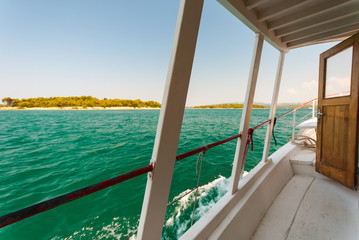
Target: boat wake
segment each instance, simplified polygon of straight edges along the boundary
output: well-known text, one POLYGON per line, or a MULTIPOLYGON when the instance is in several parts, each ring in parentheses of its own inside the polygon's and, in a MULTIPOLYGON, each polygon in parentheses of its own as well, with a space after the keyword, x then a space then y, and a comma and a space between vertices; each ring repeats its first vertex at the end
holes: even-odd
POLYGON ((192 216, 193 212, 193 208, 195 201, 195 197, 197 194, 197 199, 196 208, 194 212, 194 223, 202 216, 222 197, 227 193, 230 181, 229 179, 222 176, 218 176, 220 177, 211 182, 198 188, 198 192, 189 190, 189 189, 181 193, 172 200, 175 201, 181 196, 186 195, 180 199, 174 204, 168 208, 167 213, 166 220, 163 232, 163 239, 177 239, 187 231, 191 226, 192 216))
MULTIPOLYGON (((180 237, 191 227, 192 217, 193 216, 193 224, 197 221, 227 193, 231 180, 220 175, 218 178, 198 188, 198 191, 188 189, 182 192, 175 197, 173 199, 174 204, 168 207, 166 218, 164 225, 162 239, 177 239, 180 237), (196 201, 196 207, 193 215, 193 207, 196 201), (197 200, 195 199, 197 195, 197 200)), ((139 215, 137 219, 130 219, 114 217, 112 222, 97 229, 93 229, 92 227, 85 227, 75 232, 66 238, 53 238, 53 240, 62 239, 82 239, 87 237, 98 239, 136 239, 136 231, 139 221, 139 215)), ((244 176, 248 173, 245 171, 244 176)))

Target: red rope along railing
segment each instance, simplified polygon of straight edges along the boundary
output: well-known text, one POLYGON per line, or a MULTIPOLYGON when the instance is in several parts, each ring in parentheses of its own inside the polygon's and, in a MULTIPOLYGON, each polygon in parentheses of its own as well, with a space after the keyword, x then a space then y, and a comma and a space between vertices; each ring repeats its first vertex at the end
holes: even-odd
POLYGON ((101 190, 136 177, 152 171, 153 169, 152 162, 150 165, 121 175, 104 181, 63 195, 50 199, 28 207, 8 214, 0 217, 0 228, 1 228, 19 221, 32 216, 59 206, 72 201, 83 197, 101 190))
MULTIPOLYGON (((40 213, 46 211, 91 194, 117 184, 152 171, 153 171, 153 167, 152 163, 149 165, 144 167, 118 176, 84 188, 59 196, 36 204, 11 213, 5 215, 0 217, 0 228, 4 227, 40 213)), ((225 139, 212 143, 190 151, 176 156, 176 162, 212 148, 228 142, 241 137, 243 135, 240 133, 225 139)), ((245 152, 244 157, 242 163, 243 165, 245 159, 248 152, 249 145, 251 142, 251 150, 253 150, 253 131, 271 122, 270 119, 252 128, 248 128, 248 134, 245 148, 245 152)), ((300 108, 318 99, 317 98, 303 104, 284 114, 280 115, 277 119, 283 117, 300 108)))
POLYGON ((209 149, 225 143, 233 140, 238 138, 242 136, 242 134, 238 134, 233 136, 216 142, 211 144, 207 145, 201 147, 190 151, 179 155, 176 157, 176 161, 179 161, 186 158, 194 155, 201 152, 205 151, 209 149))

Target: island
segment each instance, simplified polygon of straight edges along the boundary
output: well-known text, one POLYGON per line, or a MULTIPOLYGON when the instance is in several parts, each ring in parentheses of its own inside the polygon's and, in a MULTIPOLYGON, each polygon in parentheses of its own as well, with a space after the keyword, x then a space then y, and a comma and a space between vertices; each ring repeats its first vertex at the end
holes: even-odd
POLYGON ((52 97, 46 98, 40 97, 36 98, 18 99, 9 97, 1 99, 3 103, 0 107, 1 110, 23 110, 21 109, 28 110, 46 109, 53 110, 66 110, 91 109, 95 110, 100 109, 157 109, 161 108, 161 104, 157 102, 153 101, 143 101, 139 99, 134 100, 124 99, 99 99, 95 97, 89 96, 83 96, 79 97, 52 97))
MULTIPOLYGON (((215 105, 208 105, 196 106, 192 108, 199 109, 239 109, 243 108, 243 104, 217 104, 215 105)), ((256 104, 253 104, 252 107, 255 108, 268 108, 268 106, 256 104)))

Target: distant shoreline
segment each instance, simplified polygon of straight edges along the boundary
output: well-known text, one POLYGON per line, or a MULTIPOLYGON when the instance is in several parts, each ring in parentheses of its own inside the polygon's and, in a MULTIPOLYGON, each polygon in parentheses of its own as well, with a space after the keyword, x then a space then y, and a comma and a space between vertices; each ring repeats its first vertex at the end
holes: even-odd
MULTIPOLYGON (((59 107, 39 108, 29 108, 9 107, 0 107, 0 111, 16 111, 20 110, 33 111, 40 110, 38 111, 58 110, 83 110, 87 111, 96 110, 159 110, 162 108, 142 107, 105 107, 107 108, 99 107, 89 107, 85 108, 81 107, 59 107)), ((244 109, 242 108, 200 108, 186 107, 186 109, 207 109, 211 110, 220 109, 244 109)), ((277 109, 292 109, 292 107, 277 107, 277 109)), ((270 109, 268 108, 251 108, 254 109, 270 109)))
POLYGON ((85 108, 81 107, 59 107, 39 108, 28 108, 10 107, 0 107, 0 111, 11 111, 24 110, 31 111, 38 110, 42 111, 53 110, 158 110, 161 108, 143 107, 105 107, 107 108, 99 107, 89 107, 85 108))
MULTIPOLYGON (((193 108, 186 108, 189 109, 209 109, 213 110, 218 109, 244 109, 242 108, 201 108, 197 107, 195 108, 191 107, 193 108)), ((251 108, 254 109, 270 109, 268 108, 251 108)))

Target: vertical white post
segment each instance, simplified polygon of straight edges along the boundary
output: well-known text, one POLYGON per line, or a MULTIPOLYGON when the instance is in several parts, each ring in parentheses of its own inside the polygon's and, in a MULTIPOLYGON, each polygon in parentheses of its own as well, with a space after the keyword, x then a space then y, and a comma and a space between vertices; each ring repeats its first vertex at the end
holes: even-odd
POLYGON ((242 137, 238 139, 237 144, 235 156, 233 164, 232 173, 231 177, 230 190, 231 194, 233 194, 237 191, 238 183, 243 172, 244 167, 245 163, 244 155, 246 143, 251 114, 258 74, 263 44, 263 35, 260 33, 256 33, 255 41, 250 71, 244 105, 242 113, 241 121, 239 130, 242 135, 242 137))
POLYGON ((293 128, 292 137, 292 141, 294 141, 295 136, 295 132, 296 118, 296 110, 294 110, 293 115, 293 128))
POLYGON ((279 92, 283 67, 285 55, 285 52, 281 51, 280 53, 277 70, 274 88, 273 92, 271 105, 270 109, 269 118, 271 120, 269 126, 268 124, 267 130, 263 152, 262 160, 266 163, 268 156, 272 137, 272 133, 274 125, 274 119, 275 119, 277 103, 279 92))
POLYGON ((315 118, 315 99, 312 103, 312 118, 315 118))
POLYGON ((181 0, 175 33, 174 40, 169 67, 159 120, 153 152, 151 161, 154 165, 154 171, 148 175, 147 184, 142 209, 137 238, 140 239, 161 239, 162 232, 173 172, 175 164, 178 144, 188 89, 191 73, 197 38, 203 5, 203 0, 181 0))

